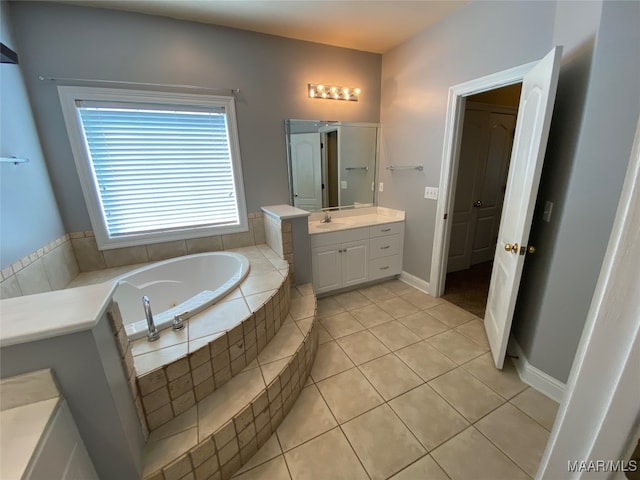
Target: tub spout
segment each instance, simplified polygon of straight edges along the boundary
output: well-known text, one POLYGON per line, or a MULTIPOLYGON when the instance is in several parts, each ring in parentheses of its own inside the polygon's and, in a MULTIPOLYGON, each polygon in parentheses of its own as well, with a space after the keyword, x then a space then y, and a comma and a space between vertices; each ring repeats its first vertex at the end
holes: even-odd
POLYGON ((157 340, 159 337, 159 332, 156 327, 154 322, 153 315, 151 310, 149 298, 146 295, 142 297, 142 301, 145 313, 148 328, 147 339, 150 342, 157 340))

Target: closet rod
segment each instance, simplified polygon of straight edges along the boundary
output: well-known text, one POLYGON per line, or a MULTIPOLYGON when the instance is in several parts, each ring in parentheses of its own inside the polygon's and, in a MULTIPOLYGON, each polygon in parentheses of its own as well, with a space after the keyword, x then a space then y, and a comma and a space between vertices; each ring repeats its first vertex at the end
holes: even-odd
POLYGON ((369 167, 367 166, 361 166, 359 167, 345 167, 345 170, 349 171, 354 170, 361 170, 368 171, 369 167))
POLYGON ((240 94, 240 88, 213 88, 198 86, 183 84, 165 84, 155 83, 133 82, 110 80, 90 79, 57 77, 38 75, 38 79, 41 81, 48 81, 57 83, 62 82, 96 83, 105 84, 154 87, 173 88, 178 88, 205 91, 231 92, 234 94, 240 94))

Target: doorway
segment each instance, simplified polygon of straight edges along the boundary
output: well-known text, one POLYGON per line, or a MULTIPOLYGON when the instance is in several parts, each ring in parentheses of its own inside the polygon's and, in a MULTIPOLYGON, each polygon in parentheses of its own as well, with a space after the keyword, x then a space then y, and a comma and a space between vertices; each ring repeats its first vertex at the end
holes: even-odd
POLYGON ((494 256, 507 181, 521 89, 521 82, 466 97, 466 101, 455 190, 455 200, 451 220, 451 233, 449 243, 446 275, 443 298, 479 317, 484 318, 494 256))

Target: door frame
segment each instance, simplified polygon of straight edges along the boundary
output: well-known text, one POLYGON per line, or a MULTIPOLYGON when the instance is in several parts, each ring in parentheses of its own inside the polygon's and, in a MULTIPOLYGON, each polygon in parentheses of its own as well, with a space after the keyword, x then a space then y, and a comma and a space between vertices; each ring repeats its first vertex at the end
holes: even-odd
POLYGON ((453 212, 455 197, 455 192, 466 102, 466 97, 476 94, 514 84, 522 81, 524 77, 539 61, 535 61, 456 85, 449 88, 446 122, 444 134, 443 155, 439 186, 439 196, 436 208, 436 218, 430 277, 430 293, 437 298, 444 294, 451 228, 451 223, 446 217, 453 212))

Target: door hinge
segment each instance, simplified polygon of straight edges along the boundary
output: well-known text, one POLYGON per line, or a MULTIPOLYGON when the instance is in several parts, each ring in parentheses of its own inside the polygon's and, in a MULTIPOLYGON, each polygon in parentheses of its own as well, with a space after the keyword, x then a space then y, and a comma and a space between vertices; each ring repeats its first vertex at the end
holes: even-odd
POLYGON ((445 213, 444 216, 444 220, 447 220, 448 218, 448 213, 445 213))

